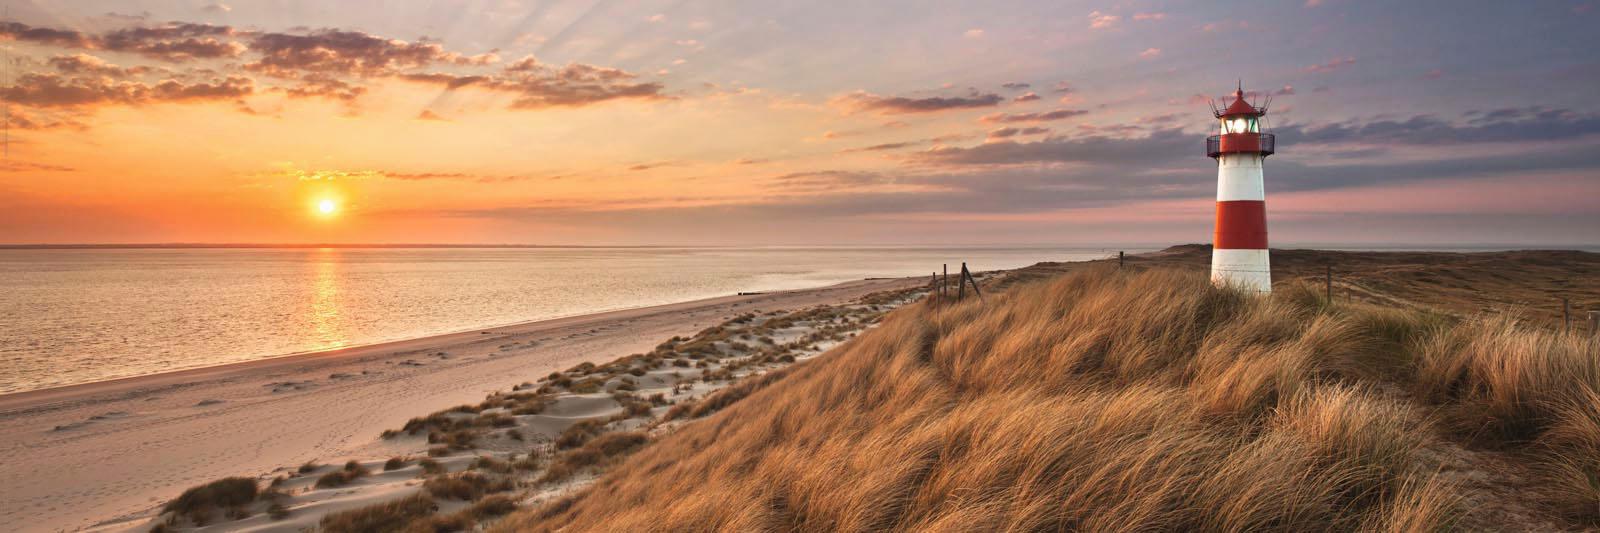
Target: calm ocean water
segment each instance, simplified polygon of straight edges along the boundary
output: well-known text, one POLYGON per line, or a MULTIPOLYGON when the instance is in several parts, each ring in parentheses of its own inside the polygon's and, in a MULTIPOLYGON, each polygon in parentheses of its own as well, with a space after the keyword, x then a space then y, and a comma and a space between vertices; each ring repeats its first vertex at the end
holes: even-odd
POLYGON ((326 249, 158 249, 0 250, 0 393, 23 391, 566 316, 756 291, 814 287, 869 277, 925 275, 944 263, 968 262, 976 270, 1014 268, 1038 262, 1093 259, 1115 251, 1075 248, 757 248, 326 249))

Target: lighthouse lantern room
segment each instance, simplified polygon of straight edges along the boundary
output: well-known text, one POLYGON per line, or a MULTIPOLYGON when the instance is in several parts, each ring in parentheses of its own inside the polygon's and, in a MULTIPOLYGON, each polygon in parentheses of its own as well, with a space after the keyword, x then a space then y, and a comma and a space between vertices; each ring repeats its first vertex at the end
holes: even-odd
POLYGON ((1225 108, 1213 108, 1214 115, 1219 121, 1219 133, 1207 138, 1207 154, 1218 162, 1217 204, 1212 256, 1211 279, 1214 284, 1262 293, 1270 293, 1271 283, 1264 197, 1263 160, 1274 152, 1275 138, 1271 133, 1264 132, 1261 122, 1267 112, 1267 105, 1257 106, 1247 101, 1241 84, 1225 108))

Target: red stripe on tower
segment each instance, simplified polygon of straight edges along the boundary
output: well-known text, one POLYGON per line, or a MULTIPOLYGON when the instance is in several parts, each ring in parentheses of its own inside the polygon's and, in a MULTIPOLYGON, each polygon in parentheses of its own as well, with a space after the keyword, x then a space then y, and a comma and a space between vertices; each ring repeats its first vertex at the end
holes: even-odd
POLYGON ((1214 247, 1225 249, 1267 249, 1267 238, 1265 208, 1265 202, 1257 200, 1237 200, 1235 201, 1219 201, 1217 205, 1214 240, 1214 247))

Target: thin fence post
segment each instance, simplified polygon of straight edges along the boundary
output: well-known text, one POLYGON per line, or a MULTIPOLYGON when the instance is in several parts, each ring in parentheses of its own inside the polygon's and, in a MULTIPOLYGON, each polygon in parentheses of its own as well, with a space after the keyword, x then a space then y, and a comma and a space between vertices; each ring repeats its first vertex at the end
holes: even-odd
POLYGON ((942 296, 947 294, 948 282, 948 264, 943 264, 943 275, 940 287, 941 292, 942 296))
POLYGON ((1119 251, 1118 254, 1119 266, 1120 270, 1124 265, 1124 258, 1125 256, 1124 251, 1119 251))
POLYGON ((930 297, 937 299, 938 293, 938 272, 934 271, 936 272, 932 272, 931 277, 929 288, 930 288, 930 297))
POLYGON ((1570 313, 1570 303, 1569 298, 1563 296, 1562 301, 1563 333, 1565 334, 1570 333, 1571 328, 1570 313))
POLYGON ((964 300, 965 278, 967 271, 965 262, 962 262, 961 268, 961 272, 959 275, 957 284, 958 286, 958 301, 964 300))
POLYGON ((974 293, 979 298, 981 303, 984 300, 975 278, 967 268, 965 263, 962 264, 962 274, 965 280, 971 284, 974 289, 974 293))
POLYGON ((1325 297, 1330 304, 1332 303, 1331 282, 1331 264, 1326 265, 1325 280, 1325 297))

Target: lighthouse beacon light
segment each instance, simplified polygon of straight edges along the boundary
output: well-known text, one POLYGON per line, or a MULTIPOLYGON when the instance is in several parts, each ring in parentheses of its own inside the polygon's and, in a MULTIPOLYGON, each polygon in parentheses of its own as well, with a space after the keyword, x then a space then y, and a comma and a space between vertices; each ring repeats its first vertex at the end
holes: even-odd
POLYGON ((1217 204, 1213 242, 1211 278, 1214 285, 1229 286, 1262 294, 1271 292, 1271 282, 1264 197, 1263 160, 1275 152, 1275 136, 1263 130, 1261 123, 1267 112, 1267 104, 1257 106, 1247 100, 1241 84, 1224 108, 1213 106, 1213 114, 1219 122, 1218 134, 1207 137, 1207 155, 1218 162, 1217 204))

